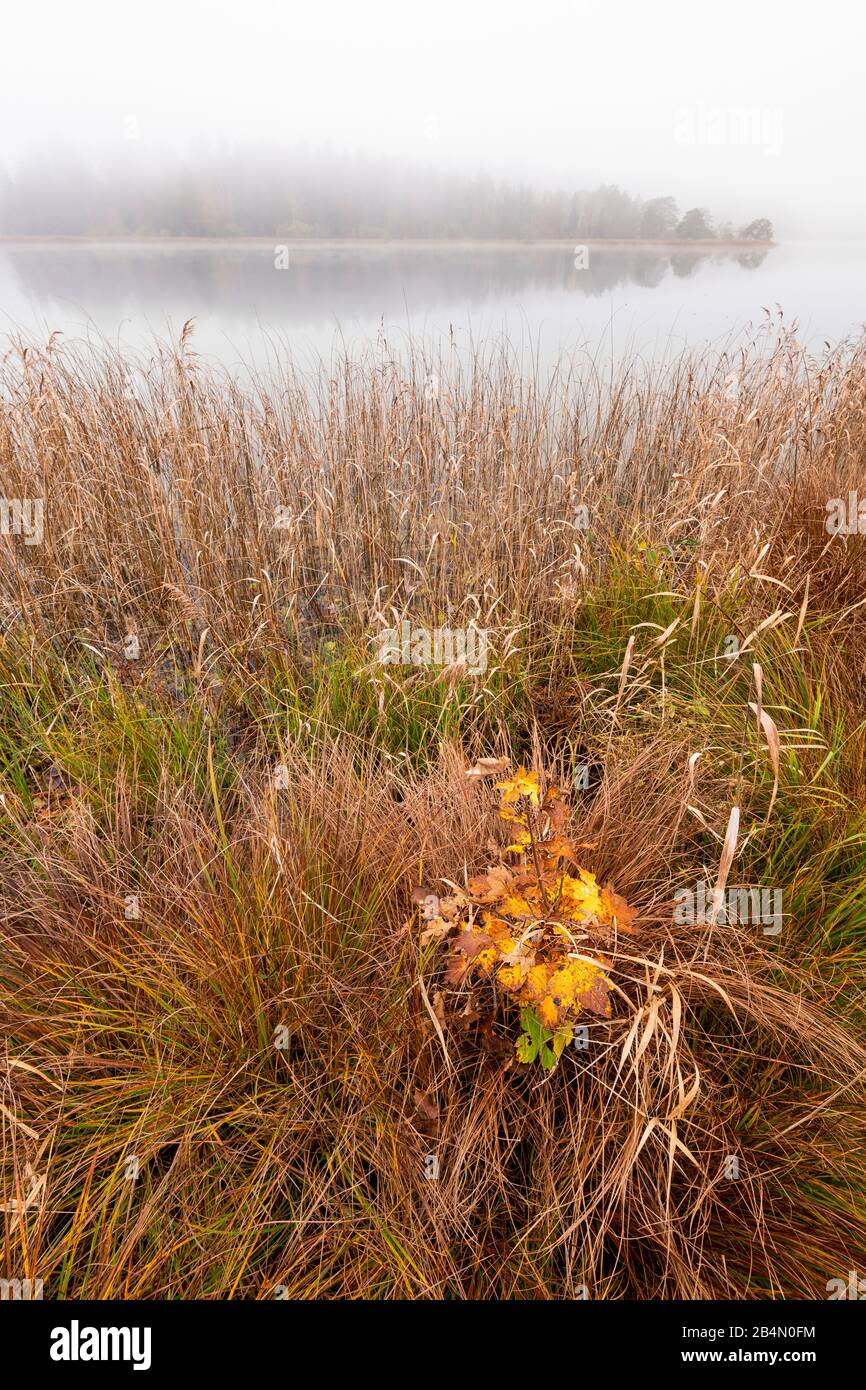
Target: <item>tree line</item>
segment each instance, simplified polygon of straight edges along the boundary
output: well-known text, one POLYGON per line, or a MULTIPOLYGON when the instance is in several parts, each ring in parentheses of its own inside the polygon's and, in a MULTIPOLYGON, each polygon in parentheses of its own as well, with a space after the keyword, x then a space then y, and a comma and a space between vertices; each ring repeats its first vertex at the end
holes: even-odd
POLYGON ((722 239, 771 240, 773 233, 770 221, 761 217, 736 230, 729 221, 717 225, 706 208, 680 210, 671 195, 640 199, 609 183, 592 190, 543 192, 509 181, 401 167, 386 162, 299 151, 211 153, 155 164, 139 156, 135 142, 130 142, 128 157, 98 168, 70 153, 55 152, 0 176, 0 234, 7 236, 249 236, 355 238, 570 239, 722 239))

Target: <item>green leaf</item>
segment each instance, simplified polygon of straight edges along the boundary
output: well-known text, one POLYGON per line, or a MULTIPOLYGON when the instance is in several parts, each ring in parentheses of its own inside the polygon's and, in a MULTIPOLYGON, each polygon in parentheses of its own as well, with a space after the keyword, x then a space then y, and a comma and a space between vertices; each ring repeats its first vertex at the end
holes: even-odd
POLYGON ((520 1062, 529 1064, 535 1060, 538 1054, 539 1048, 539 1044, 532 1039, 527 1033, 523 1033, 518 1039, 517 1044, 517 1057, 520 1062))
POLYGON ((517 1055, 520 1062, 531 1063, 541 1054, 543 1064, 549 1069, 556 1063, 556 1055, 550 1052, 549 1044, 553 1036, 550 1030, 543 1025, 534 1009, 526 1005, 521 1011, 521 1024, 524 1030, 517 1043, 517 1055), (551 1057, 550 1061, 545 1061, 545 1055, 551 1057))
POLYGON ((530 1037, 534 1041, 539 1045, 543 1039, 542 1035, 544 1031, 537 1015, 531 1007, 525 1006, 521 1011, 520 1019, 522 1028, 530 1037))

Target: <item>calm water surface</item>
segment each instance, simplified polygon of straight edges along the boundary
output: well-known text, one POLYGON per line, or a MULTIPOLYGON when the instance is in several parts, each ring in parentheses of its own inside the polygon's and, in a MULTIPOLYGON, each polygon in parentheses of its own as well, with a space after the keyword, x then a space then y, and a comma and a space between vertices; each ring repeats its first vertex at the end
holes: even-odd
POLYGON ((410 337, 454 342, 459 350, 506 334, 524 368, 551 365, 564 353, 585 353, 607 361, 633 349, 654 360, 669 360, 685 347, 738 342, 779 310, 805 344, 817 350, 859 331, 866 320, 866 243, 797 243, 750 251, 589 246, 587 268, 577 268, 573 247, 292 245, 287 269, 277 269, 273 244, 44 243, 0 243, 0 329, 44 336, 57 329, 69 338, 99 338, 140 349, 178 332, 186 319, 195 318, 194 347, 231 368, 273 366, 275 353, 291 353, 303 366, 342 347, 354 356, 382 336, 395 351, 410 337))

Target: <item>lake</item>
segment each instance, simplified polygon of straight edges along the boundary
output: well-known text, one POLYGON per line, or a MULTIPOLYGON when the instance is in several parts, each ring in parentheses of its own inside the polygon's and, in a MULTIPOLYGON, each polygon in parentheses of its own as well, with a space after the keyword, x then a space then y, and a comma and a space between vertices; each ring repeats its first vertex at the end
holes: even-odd
POLYGON ((655 361, 672 359, 685 347, 736 343, 780 310, 787 325, 797 324, 801 342, 816 350, 858 331, 866 320, 866 243, 789 243, 770 247, 684 248, 592 244, 583 249, 563 245, 294 243, 282 251, 269 242, 0 242, 0 328, 45 337, 57 329, 70 338, 104 338, 134 349, 179 332, 186 319, 195 318, 194 348, 233 369, 267 369, 279 354, 290 352, 302 366, 342 348, 355 355, 382 336, 394 352, 410 338, 454 343, 459 351, 505 334, 524 370, 552 365, 562 354, 585 353, 606 362, 632 349, 655 361))

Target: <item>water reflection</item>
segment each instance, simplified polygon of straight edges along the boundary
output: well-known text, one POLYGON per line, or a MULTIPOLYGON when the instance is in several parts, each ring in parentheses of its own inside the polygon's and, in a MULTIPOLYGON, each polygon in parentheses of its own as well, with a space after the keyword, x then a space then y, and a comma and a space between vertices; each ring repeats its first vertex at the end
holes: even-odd
POLYGON ((600 361, 638 352, 651 361, 671 360, 685 348, 746 342, 771 308, 802 329, 802 342, 815 347, 844 339, 862 323, 866 304, 866 245, 791 243, 770 247, 589 245, 587 259, 562 245, 291 243, 287 269, 279 269, 272 242, 206 242, 0 243, 0 334, 17 329, 41 339, 57 329, 68 338, 103 336, 128 349, 151 348, 154 336, 175 337, 188 319, 195 319, 194 348, 238 370, 248 365, 269 371, 286 350, 303 363, 330 358, 335 349, 359 355, 384 332, 389 351, 400 351, 406 336, 445 342, 470 356, 478 343, 507 339, 525 371, 543 370, 575 352, 600 361))
POLYGON ((188 315, 192 306, 205 306, 211 314, 234 321, 256 313, 274 323, 313 323, 345 318, 400 318, 408 305, 417 309, 461 302, 473 308, 503 299, 553 292, 594 298, 629 285, 655 289, 668 277, 689 278, 707 262, 726 262, 751 271, 762 265, 768 251, 743 252, 637 248, 589 248, 588 266, 577 270, 573 250, 560 248, 439 247, 421 248, 403 246, 290 248, 288 270, 276 270, 272 244, 246 244, 235 246, 86 245, 8 246, 2 254, 21 294, 49 314, 53 305, 78 306, 98 319, 130 307, 149 316, 188 315))

